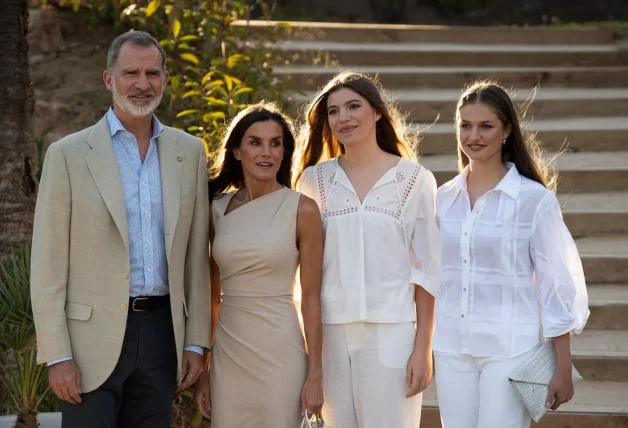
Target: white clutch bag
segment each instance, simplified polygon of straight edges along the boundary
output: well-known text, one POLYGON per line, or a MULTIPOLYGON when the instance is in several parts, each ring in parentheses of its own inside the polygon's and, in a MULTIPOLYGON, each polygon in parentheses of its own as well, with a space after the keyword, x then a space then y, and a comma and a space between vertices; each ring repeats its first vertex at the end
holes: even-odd
POLYGON ((299 428, 332 428, 324 422, 323 417, 319 414, 310 414, 306 409, 306 414, 299 428))
MULTIPOLYGON (((549 341, 540 346, 508 379, 528 410, 533 420, 537 423, 544 416, 547 411, 546 403, 549 392, 549 384, 556 372, 556 355, 553 342, 549 341)), ((572 378, 574 385, 583 379, 572 364, 572 378)))

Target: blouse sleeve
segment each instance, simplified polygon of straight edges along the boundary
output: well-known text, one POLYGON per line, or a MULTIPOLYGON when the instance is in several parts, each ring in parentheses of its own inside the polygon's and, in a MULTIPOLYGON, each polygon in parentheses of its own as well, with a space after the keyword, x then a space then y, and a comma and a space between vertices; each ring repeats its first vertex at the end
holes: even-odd
POLYGON ((295 189, 296 191, 301 193, 304 195, 316 200, 314 196, 315 196, 314 192, 315 190, 312 182, 309 177, 310 172, 312 168, 308 167, 303 171, 296 184, 295 189))
POLYGON ((553 193, 549 193, 544 199, 537 210, 534 221, 530 247, 531 257, 535 272, 536 286, 536 294, 541 313, 543 336, 548 338, 557 337, 569 332, 581 333, 589 316, 588 299, 583 269, 576 245, 563 220, 558 200, 553 193))
POLYGON ((437 189, 435 178, 430 171, 423 168, 422 173, 421 185, 417 187, 419 205, 410 244, 410 257, 412 268, 410 279, 410 283, 419 285, 431 294, 435 296, 439 287, 439 278, 441 258, 439 231, 436 220, 435 194, 437 189))

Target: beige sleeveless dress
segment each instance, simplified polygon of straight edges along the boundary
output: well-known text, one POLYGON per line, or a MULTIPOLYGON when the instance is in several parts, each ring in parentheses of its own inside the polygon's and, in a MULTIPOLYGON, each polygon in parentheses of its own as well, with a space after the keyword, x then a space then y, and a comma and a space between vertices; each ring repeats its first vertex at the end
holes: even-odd
POLYGON ((300 424, 301 391, 307 372, 307 359, 304 340, 293 298, 293 291, 299 254, 296 244, 296 219, 300 193, 284 188, 253 200, 225 215, 225 210, 235 192, 216 199, 212 204, 215 232, 212 249, 214 258, 220 269, 222 290, 222 301, 211 359, 212 428, 298 428, 300 424))

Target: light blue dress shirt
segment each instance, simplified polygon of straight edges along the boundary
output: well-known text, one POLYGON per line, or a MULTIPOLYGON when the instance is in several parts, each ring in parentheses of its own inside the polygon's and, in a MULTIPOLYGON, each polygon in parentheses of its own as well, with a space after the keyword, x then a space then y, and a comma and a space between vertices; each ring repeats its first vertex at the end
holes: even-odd
MULTIPOLYGON (((106 117, 117 161, 125 199, 130 261, 130 296, 163 296, 169 294, 168 279, 168 268, 165 247, 163 199, 160 164, 156 141, 165 128, 153 114, 153 132, 144 162, 140 158, 137 141, 134 135, 126 130, 111 108, 107 112, 106 117)), ((202 346, 185 346, 185 350, 192 351, 203 355, 202 346)), ((47 363, 50 365, 71 359, 71 357, 66 357, 47 363)))

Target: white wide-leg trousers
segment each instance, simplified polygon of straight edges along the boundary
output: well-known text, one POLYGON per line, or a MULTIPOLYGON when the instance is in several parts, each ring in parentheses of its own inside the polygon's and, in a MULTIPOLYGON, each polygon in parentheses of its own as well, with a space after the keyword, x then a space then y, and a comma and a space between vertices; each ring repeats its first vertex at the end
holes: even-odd
POLYGON ((531 416, 507 379, 537 348, 512 358, 486 357, 474 357, 467 355, 434 351, 435 367, 435 375, 439 406, 443 428, 529 428, 531 424, 531 416))
POLYGON ((323 416, 327 424, 335 428, 418 428, 420 424, 422 394, 406 399, 406 369, 409 358, 414 348, 415 336, 414 323, 400 323, 392 324, 359 322, 346 324, 323 325, 323 381, 324 397, 323 416))

